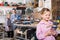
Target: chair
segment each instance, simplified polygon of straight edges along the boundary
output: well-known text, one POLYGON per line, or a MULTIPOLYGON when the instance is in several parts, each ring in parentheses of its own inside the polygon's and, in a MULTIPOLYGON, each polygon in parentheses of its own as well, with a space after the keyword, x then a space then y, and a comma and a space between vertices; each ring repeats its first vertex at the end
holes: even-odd
POLYGON ((1 36, 3 40, 4 40, 4 35, 5 37, 4 33, 5 35, 4 30, 4 28, 2 22, 0 25, 0 38, 1 36))
POLYGON ((29 37, 30 34, 34 33, 33 31, 35 31, 34 29, 33 30, 29 28, 25 30, 24 32, 22 31, 23 29, 22 30, 17 29, 14 31, 14 38, 16 40, 17 37, 18 39, 23 39, 23 40, 30 40, 31 38, 34 39, 32 38, 33 36, 32 35, 29 37), (20 36, 16 34, 20 34, 20 36), (23 34, 25 37, 23 37, 23 34), (32 31, 32 33, 30 31, 32 31), (30 33, 30 34, 29 34, 30 33))
POLYGON ((18 29, 17 28, 14 32, 14 39, 18 38, 19 39, 29 40, 27 38, 27 30, 24 31, 24 32, 18 29), (18 34, 22 35, 20 36, 16 35, 18 34), (23 38, 23 34, 25 37, 26 38, 23 38))

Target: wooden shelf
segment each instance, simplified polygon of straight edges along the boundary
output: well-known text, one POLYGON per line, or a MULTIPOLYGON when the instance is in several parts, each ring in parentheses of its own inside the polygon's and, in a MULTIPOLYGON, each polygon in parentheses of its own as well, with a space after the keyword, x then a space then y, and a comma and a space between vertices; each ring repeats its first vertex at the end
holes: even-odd
POLYGON ((12 8, 10 7, 15 8, 17 7, 15 6, 0 6, 1 7, 7 7, 12 8))
POLYGON ((52 14, 53 14, 52 17, 53 15, 53 20, 56 20, 57 16, 60 16, 60 0, 52 0, 52 11, 53 9, 52 14))
POLYGON ((21 5, 23 6, 0 6, 1 7, 14 7, 12 8, 21 7, 27 7, 25 6, 21 5))

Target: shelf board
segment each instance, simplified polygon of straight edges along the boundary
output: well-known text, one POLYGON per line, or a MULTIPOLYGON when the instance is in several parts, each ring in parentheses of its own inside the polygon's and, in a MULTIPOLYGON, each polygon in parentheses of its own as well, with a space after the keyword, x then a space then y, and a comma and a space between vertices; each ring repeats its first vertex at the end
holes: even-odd
POLYGON ((0 6, 1 7, 9 7, 16 8, 16 6, 0 6))
POLYGON ((1 7, 14 7, 12 8, 21 7, 27 7, 25 6, 0 6, 1 7))

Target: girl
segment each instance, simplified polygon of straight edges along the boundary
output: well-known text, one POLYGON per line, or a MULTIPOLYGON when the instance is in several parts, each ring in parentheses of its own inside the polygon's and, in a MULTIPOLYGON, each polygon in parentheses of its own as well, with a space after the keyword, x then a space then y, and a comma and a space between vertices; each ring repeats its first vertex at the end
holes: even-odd
POLYGON ((52 30, 53 23, 50 21, 50 10, 46 8, 43 8, 41 11, 41 17, 42 19, 37 26, 36 35, 38 39, 39 40, 55 40, 54 35, 56 35, 56 31, 54 30, 52 30))
POLYGON ((6 19, 5 27, 6 25, 5 30, 7 31, 8 37, 13 37, 13 31, 11 30, 13 30, 10 18, 10 14, 7 14, 6 19))

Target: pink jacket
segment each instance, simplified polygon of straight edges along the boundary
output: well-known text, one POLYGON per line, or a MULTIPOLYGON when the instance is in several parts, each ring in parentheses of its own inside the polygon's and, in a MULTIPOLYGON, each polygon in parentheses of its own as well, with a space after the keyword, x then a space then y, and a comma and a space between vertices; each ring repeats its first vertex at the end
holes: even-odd
POLYGON ((45 37, 45 33, 51 29, 53 27, 46 27, 50 24, 52 24, 51 20, 50 22, 49 20, 47 25, 45 22, 41 21, 40 22, 37 26, 36 35, 38 39, 39 40, 55 40, 54 36, 53 35, 45 37))

